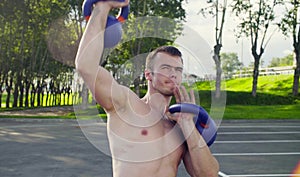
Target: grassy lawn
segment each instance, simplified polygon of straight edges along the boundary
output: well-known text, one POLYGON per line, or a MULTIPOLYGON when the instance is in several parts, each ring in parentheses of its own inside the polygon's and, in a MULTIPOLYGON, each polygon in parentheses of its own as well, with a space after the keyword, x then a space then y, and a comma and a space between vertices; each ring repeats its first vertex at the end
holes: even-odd
POLYGON ((300 119, 300 106, 299 104, 295 105, 271 105, 261 106, 251 105, 247 106, 243 105, 230 105, 226 106, 224 116, 223 120, 224 119, 243 119, 247 118, 248 119, 300 119))
MULTIPOLYGON (((274 75, 272 76, 260 76, 258 81, 257 94, 255 98, 251 95, 252 85, 252 78, 242 78, 227 80, 225 84, 226 86, 226 105, 224 115, 224 119, 300 119, 300 96, 297 97, 291 96, 293 80, 293 75, 274 75)), ((198 90, 201 98, 201 103, 207 110, 211 106, 210 100, 212 92, 215 88, 213 82, 202 82, 196 85, 198 90)))

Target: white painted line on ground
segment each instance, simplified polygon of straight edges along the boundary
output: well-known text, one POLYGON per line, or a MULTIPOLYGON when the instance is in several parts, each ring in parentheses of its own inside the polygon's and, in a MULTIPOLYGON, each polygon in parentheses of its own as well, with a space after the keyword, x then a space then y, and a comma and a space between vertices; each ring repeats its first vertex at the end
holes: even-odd
POLYGON ((230 126, 224 125, 222 125, 218 128, 299 128, 300 126, 300 125, 264 125, 266 126, 260 125, 252 125, 254 126, 250 125, 228 125, 230 126))
POLYGON ((222 177, 230 177, 224 173, 220 171, 219 171, 218 175, 222 177))
POLYGON ((66 124, 68 123, 49 124, 43 124, 27 125, 15 125, 9 126, 11 125, 5 126, 0 126, 0 129, 9 129, 26 128, 34 128, 51 127, 63 127, 61 126, 68 127, 98 127, 102 126, 102 127, 107 125, 106 123, 98 122, 100 123, 96 122, 98 123, 79 123, 81 124, 75 123, 66 124))
POLYGON ((300 174, 252 174, 246 175, 248 174, 233 175, 227 175, 223 176, 220 174, 218 174, 222 177, 299 177, 300 175, 300 174))
POLYGON ((218 132, 219 135, 241 135, 256 134, 299 134, 300 132, 300 131, 283 131, 279 132, 218 132))
POLYGON ((275 152, 273 153, 213 153, 214 156, 277 156, 292 155, 300 155, 300 152, 279 152, 275 153, 275 152))
POLYGON ((236 143, 241 144, 246 143, 244 144, 249 143, 300 143, 300 140, 258 140, 254 141, 216 141, 213 143, 220 144, 234 144, 236 143))
POLYGON ((5 129, 12 128, 10 129, 19 128, 34 128, 49 127, 53 127, 68 126, 78 126, 78 124, 46 124, 42 125, 40 124, 38 125, 22 125, 6 126, 0 126, 0 129, 5 129))

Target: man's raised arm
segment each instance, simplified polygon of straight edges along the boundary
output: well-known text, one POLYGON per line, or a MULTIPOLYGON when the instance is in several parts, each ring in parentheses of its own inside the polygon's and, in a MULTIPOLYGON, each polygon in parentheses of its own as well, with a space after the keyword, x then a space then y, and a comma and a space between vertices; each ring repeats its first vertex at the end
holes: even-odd
POLYGON ((80 74, 91 91, 94 97, 98 103, 108 111, 116 108, 112 105, 114 104, 116 106, 120 102, 125 100, 123 92, 124 88, 116 83, 116 82, 109 72, 99 65, 100 59, 102 55, 103 51, 104 43, 104 33, 106 25, 108 13, 113 8, 117 8, 122 7, 128 5, 129 1, 125 0, 125 2, 109 1, 100 1, 95 4, 92 13, 81 40, 78 50, 75 62, 76 68, 80 74), (112 98, 112 92, 113 94, 116 99, 112 98))

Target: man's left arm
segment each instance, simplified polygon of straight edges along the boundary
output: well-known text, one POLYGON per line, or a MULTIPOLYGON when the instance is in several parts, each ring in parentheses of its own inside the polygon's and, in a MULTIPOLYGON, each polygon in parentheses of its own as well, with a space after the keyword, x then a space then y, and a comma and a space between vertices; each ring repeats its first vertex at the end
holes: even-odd
MULTIPOLYGON (((184 164, 189 174, 194 177, 217 177, 218 175, 219 169, 219 165, 217 161, 213 155, 212 154, 205 141, 196 128, 192 119, 181 119, 180 125, 183 133, 186 138, 187 150, 185 153, 183 158, 184 164)), ((184 116, 186 115, 181 115, 184 116)), ((190 116, 192 115, 187 115, 190 116)))
MULTIPOLYGON (((187 170, 190 175, 194 177, 217 177, 219 170, 219 166, 218 162, 212 154, 205 141, 196 128, 193 118, 194 115, 190 113, 180 113, 172 114, 169 112, 167 112, 167 116, 172 120, 176 121, 179 125, 184 136, 186 140, 187 148, 183 158, 184 163, 187 170)), ((181 86, 174 91, 174 95, 177 103, 182 103, 186 102, 195 104, 195 99, 193 90, 190 90, 189 94, 185 88, 186 87, 181 86)))

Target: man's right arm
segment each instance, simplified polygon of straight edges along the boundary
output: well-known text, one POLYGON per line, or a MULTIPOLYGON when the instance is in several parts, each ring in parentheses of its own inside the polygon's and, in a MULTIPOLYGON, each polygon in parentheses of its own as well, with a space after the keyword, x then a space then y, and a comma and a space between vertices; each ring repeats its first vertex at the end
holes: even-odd
POLYGON ((75 63, 77 71, 78 71, 91 91, 94 97, 99 104, 108 111, 114 110, 116 106, 123 104, 126 99, 126 97, 124 93, 127 89, 117 83, 108 71, 99 65, 100 58, 103 52, 104 40, 104 33, 108 14, 111 8, 116 8, 124 6, 128 4, 128 0, 122 3, 115 1, 103 1, 96 3, 84 33, 81 40, 78 50, 75 63))

